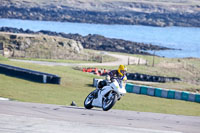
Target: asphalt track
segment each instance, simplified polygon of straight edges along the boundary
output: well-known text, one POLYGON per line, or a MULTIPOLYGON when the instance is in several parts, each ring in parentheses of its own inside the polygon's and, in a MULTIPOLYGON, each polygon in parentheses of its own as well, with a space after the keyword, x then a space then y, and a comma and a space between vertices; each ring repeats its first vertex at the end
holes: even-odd
POLYGON ((200 117, 189 116, 175 115, 152 113, 141 112, 129 111, 116 110, 112 109, 106 112, 100 109, 96 109, 87 110, 81 107, 76 107, 60 105, 43 104, 35 103, 29 103, 13 101, 4 101, 0 100, 0 133, 182 133, 200 133, 200 117))

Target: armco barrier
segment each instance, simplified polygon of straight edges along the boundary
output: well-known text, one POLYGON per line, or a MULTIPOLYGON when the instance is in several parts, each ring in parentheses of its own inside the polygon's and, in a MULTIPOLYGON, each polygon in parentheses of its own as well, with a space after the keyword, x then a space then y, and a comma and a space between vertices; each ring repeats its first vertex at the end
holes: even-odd
POLYGON ((183 92, 179 91, 175 91, 175 99, 180 100, 181 100, 181 93, 183 92))
POLYGON ((162 91, 163 90, 159 88, 155 88, 155 96, 157 97, 161 97, 162 91))
POLYGON ((140 94, 141 94, 141 87, 136 85, 132 85, 134 86, 133 89, 133 93, 140 94))
POLYGON ((94 78, 93 79, 93 86, 96 87, 97 85, 98 79, 94 78))
POLYGON ((176 98, 175 97, 175 90, 169 90, 168 93, 167 98, 172 99, 176 98))
POLYGON ((167 98, 168 94, 168 90, 163 90, 162 88, 161 97, 163 98, 167 98))
POLYGON ((141 92, 141 94, 147 95, 147 92, 148 88, 146 86, 142 86, 140 90, 141 92))
MULTIPOLYGON (((189 101, 196 102, 200 103, 200 94, 196 93, 198 94, 182 91, 171 90, 167 89, 157 88, 146 86, 137 85, 129 83, 127 83, 125 89, 126 87, 127 92, 130 93, 134 93, 139 94, 152 96, 164 98, 173 99, 189 101)), ((99 79, 94 79, 93 82, 94 87, 95 85, 99 79)))
POLYGON ((147 91, 147 94, 151 96, 155 96, 155 88, 153 88, 149 87, 147 91))
POLYGON ((194 93, 190 93, 189 96, 188 100, 194 102, 195 100, 195 94, 194 93))
POLYGON ((184 90, 181 94, 181 100, 185 100, 188 101, 189 95, 189 93, 188 92, 184 92, 184 90))
POLYGON ((45 83, 60 84, 60 77, 59 77, 56 75, 40 72, 22 68, 13 66, 2 64, 0 64, 0 73, 3 74, 14 77, 21 78, 27 80, 33 81, 36 82, 45 83))
POLYGON ((195 102, 199 102, 200 104, 200 94, 195 94, 195 102))
POLYGON ((133 86, 134 88, 133 84, 131 84, 127 83, 126 86, 126 91, 130 93, 133 93, 133 86))

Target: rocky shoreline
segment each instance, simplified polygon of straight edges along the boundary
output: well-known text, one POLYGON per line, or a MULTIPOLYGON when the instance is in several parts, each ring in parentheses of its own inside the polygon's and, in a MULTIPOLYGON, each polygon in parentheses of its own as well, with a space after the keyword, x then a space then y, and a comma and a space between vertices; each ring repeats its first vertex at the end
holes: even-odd
POLYGON ((31 34, 42 34, 40 33, 47 35, 64 37, 65 38, 72 39, 81 43, 84 48, 96 50, 101 50, 105 51, 118 52, 134 54, 151 55, 149 52, 145 52, 145 51, 149 51, 168 50, 175 50, 170 48, 154 45, 150 44, 140 43, 129 41, 124 40, 120 39, 107 38, 103 36, 94 34, 95 35, 88 34, 90 35, 84 36, 83 36, 79 34, 72 34, 60 33, 49 31, 42 30, 37 32, 32 31, 30 30, 26 30, 8 27, 1 27, 0 30, 2 32, 20 33, 31 34))
POLYGON ((69 39, 56 36, 51 36, 45 35, 39 34, 41 35, 35 34, 20 34, 4 32, 0 32, 0 51, 2 51, 2 55, 5 57, 20 58, 32 58, 53 59, 83 59, 79 57, 81 56, 80 55, 84 56, 85 55, 83 49, 83 48, 80 42, 69 39))
POLYGON ((62 3, 64 1, 52 1, 52 0, 41 3, 37 1, 23 0, 24 1, 8 0, 3 0, 0 5, 0 18, 8 18, 23 19, 32 20, 55 21, 61 21, 74 22, 87 23, 110 24, 117 24, 138 25, 161 26, 161 27, 168 26, 185 26, 200 27, 200 5, 196 4, 190 5, 179 3, 172 4, 164 3, 148 3, 142 2, 114 1, 116 0, 98 2, 98 1, 81 1, 76 0, 70 1, 66 1, 62 3))

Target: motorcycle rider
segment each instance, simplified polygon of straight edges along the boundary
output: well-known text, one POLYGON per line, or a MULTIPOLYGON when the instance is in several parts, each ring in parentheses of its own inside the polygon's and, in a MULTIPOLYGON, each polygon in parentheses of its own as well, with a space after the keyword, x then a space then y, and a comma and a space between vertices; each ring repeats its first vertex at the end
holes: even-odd
MULTIPOLYGON (((120 65, 118 69, 119 70, 112 70, 107 74, 106 79, 108 82, 110 82, 108 81, 114 82, 114 78, 115 79, 122 81, 123 81, 123 84, 119 84, 120 86, 120 88, 125 87, 127 81, 127 77, 126 75, 127 71, 127 67, 123 65, 120 65)), ((97 97, 97 94, 99 90, 100 89, 107 85, 107 83, 104 79, 104 81, 100 81, 98 85, 98 87, 99 89, 98 89, 94 92, 94 96, 97 97)))
POLYGON ((112 83, 113 81, 113 79, 116 78, 120 80, 126 81, 127 79, 126 75, 127 71, 127 67, 123 65, 120 65, 118 69, 119 70, 114 70, 110 71, 106 77, 106 78, 109 82, 110 79, 112 83))

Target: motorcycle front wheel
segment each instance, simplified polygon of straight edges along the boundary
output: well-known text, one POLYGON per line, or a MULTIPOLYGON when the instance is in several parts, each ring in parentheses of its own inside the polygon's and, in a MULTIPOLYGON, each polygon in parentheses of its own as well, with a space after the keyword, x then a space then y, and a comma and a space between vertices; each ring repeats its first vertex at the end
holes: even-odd
POLYGON ((93 98, 94 100, 94 94, 93 96, 94 91, 90 93, 86 98, 84 102, 84 106, 86 109, 90 109, 93 108, 92 104, 93 98))
POLYGON ((103 98, 102 105, 102 109, 105 111, 107 111, 113 107, 117 100, 117 94, 115 92, 111 92, 103 98))

